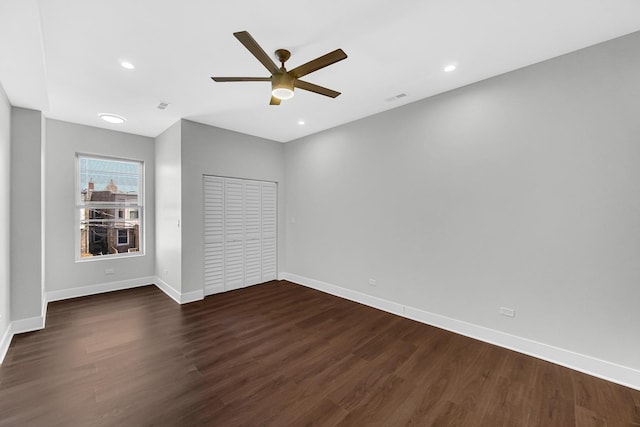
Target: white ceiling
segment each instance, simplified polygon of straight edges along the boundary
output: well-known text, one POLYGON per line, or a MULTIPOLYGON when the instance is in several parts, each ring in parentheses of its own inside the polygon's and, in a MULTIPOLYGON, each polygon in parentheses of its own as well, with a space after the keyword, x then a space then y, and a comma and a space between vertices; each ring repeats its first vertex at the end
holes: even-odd
POLYGON ((258 1, 168 0, 112 0, 108 1, 66 0, 0 0, 0 81, 13 105, 42 110, 47 117, 154 137, 181 118, 285 142, 607 40, 640 30, 640 1, 636 0, 391 0, 258 1), (279 106, 269 106, 270 84, 260 82, 214 83, 209 76, 270 76, 266 70, 231 33, 247 29, 268 54, 281 47, 293 52, 287 65, 289 69, 340 47, 350 56, 345 60, 306 76, 304 80, 342 92, 336 100, 297 89, 295 97, 279 106), (113 112, 129 119, 123 125, 110 125, 97 118, 100 112, 113 112), (123 58, 135 64, 135 70, 127 70, 118 65, 123 58), (454 62, 458 67, 453 73, 443 73, 443 67, 454 62), (165 111, 156 108, 161 101, 171 103, 165 111), (408 96, 398 99, 394 96, 403 93, 408 96))

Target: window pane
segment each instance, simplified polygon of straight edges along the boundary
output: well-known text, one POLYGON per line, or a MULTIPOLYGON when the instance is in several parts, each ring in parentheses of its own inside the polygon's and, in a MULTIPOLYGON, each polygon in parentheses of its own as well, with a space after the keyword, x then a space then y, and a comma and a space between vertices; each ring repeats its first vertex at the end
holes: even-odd
MULTIPOLYGON (((80 210, 80 241, 81 257, 86 257, 122 253, 136 252, 140 251, 140 221, 137 219, 123 219, 113 216, 116 212, 112 209, 100 209, 84 208, 80 210)), ((138 209, 126 209, 130 213, 135 212, 134 216, 139 214, 138 209)))
POLYGON ((99 158, 79 157, 79 163, 80 203, 86 203, 90 202, 111 203, 137 204, 140 191, 140 163, 120 160, 111 160, 99 158))

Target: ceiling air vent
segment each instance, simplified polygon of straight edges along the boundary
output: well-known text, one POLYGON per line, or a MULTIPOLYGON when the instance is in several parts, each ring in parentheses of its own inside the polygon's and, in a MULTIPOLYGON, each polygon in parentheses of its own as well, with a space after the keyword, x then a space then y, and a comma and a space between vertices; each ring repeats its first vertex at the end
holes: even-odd
POLYGON ((406 97, 408 95, 405 93, 401 93, 386 99, 386 101, 390 102, 395 101, 402 98, 406 97))
POLYGON ((161 102, 157 107, 159 109, 163 110, 167 108, 169 104, 165 102, 161 102))

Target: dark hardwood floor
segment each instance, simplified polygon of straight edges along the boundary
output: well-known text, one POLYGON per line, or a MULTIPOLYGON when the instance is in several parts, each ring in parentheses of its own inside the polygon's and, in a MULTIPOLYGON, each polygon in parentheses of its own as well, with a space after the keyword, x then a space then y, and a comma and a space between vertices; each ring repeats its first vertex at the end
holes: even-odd
POLYGON ((283 281, 277 281, 210 297, 181 307, 153 286, 52 303, 48 307, 46 330, 16 336, 0 370, 0 426, 237 426, 377 425, 400 426, 640 426, 640 392, 529 357, 283 281))

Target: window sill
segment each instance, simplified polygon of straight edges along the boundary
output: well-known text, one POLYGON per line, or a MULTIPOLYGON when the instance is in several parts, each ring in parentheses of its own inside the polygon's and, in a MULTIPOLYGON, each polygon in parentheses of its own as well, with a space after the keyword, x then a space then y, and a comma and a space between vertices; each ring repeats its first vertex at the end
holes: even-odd
POLYGON ((141 257, 145 256, 145 252, 139 251, 137 252, 127 252, 123 253, 92 256, 76 257, 75 262, 79 263, 100 261, 101 260, 109 260, 130 258, 141 257))

